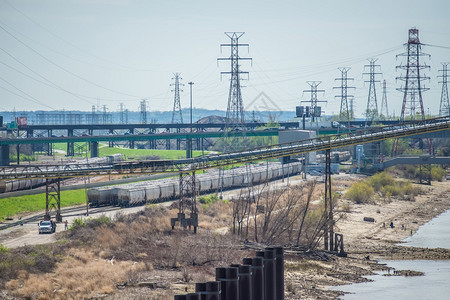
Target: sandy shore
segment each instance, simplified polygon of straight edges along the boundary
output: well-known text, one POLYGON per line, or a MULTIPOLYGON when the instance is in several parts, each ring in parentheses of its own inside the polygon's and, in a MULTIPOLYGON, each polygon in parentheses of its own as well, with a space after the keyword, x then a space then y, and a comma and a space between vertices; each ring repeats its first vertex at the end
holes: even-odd
POLYGON ((450 182, 433 182, 431 186, 419 185, 425 192, 416 197, 415 201, 408 201, 393 199, 389 202, 382 202, 375 204, 366 204, 362 205, 352 204, 347 212, 341 212, 342 218, 337 222, 335 231, 344 234, 345 251, 349 254, 347 258, 341 258, 325 252, 306 254, 291 253, 286 255, 286 299, 336 299, 343 292, 327 290, 327 286, 333 286, 368 281, 363 276, 373 274, 374 271, 386 269, 386 265, 377 264, 377 259, 450 259, 450 249, 437 249, 406 247, 397 245, 407 237, 417 231, 420 226, 450 208, 450 182), (364 221, 364 217, 374 218, 374 222, 364 221), (392 220, 394 228, 388 227, 392 220))

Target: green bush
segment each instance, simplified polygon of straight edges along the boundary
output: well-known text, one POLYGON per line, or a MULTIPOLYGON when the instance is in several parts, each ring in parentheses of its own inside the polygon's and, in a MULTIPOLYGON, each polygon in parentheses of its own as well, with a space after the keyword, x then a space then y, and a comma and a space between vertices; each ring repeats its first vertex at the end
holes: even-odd
POLYGON ((2 244, 0 244, 0 253, 8 252, 9 250, 10 249, 6 247, 2 244))
POLYGON ((381 188, 380 191, 382 195, 389 198, 391 196, 396 196, 401 195, 401 190, 399 186, 397 185, 386 185, 381 188))
POLYGON ((101 226, 103 224, 112 224, 110 218, 105 216, 100 216, 102 217, 94 218, 89 218, 85 220, 81 218, 76 218, 74 219, 72 225, 68 228, 71 230, 75 230, 79 228, 85 227, 94 228, 101 226))
POLYGON ((379 191, 384 197, 390 199, 392 195, 393 196, 401 197, 406 200, 414 200, 415 196, 416 196, 420 193, 421 189, 418 187, 414 187, 411 182, 408 181, 394 180, 389 184, 387 184, 381 187, 379 191))
POLYGON ((446 170, 445 170, 442 168, 437 166, 433 166, 431 169, 431 176, 432 180, 438 181, 442 181, 445 178, 446 174, 446 170))
POLYGON ((382 188, 393 183, 394 182, 394 178, 393 180, 392 176, 385 172, 381 172, 374 175, 368 179, 368 184, 372 186, 376 192, 380 191, 382 188))
POLYGON ((202 204, 209 205, 218 201, 219 199, 218 195, 214 194, 211 195, 198 197, 200 198, 197 200, 202 204))
POLYGON ((363 203, 368 203, 371 198, 374 194, 374 189, 364 181, 354 183, 347 191, 345 195, 349 200, 353 201, 358 204, 363 203))
POLYGON ((78 228, 85 227, 86 225, 83 219, 81 218, 75 218, 72 223, 72 224, 69 228, 69 230, 76 230, 78 228))

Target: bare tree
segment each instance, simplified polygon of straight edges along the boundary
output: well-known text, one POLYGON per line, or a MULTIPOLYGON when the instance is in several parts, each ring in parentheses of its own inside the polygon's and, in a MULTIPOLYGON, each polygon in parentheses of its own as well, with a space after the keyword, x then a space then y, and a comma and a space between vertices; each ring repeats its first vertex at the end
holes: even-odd
MULTIPOLYGON (((251 200, 245 195, 243 190, 241 189, 238 199, 234 200, 233 201, 233 234, 238 234, 236 235, 242 236, 243 230, 243 223, 244 219, 248 218, 249 214, 250 214, 251 200), (236 224, 237 226, 237 231, 236 228, 236 224)), ((247 221, 247 228, 248 226, 248 220, 247 221)), ((248 234, 248 229, 247 232, 248 234)))
POLYGON ((309 249, 313 249, 317 247, 322 237, 330 216, 325 212, 323 201, 318 207, 310 205, 314 199, 314 192, 317 184, 314 180, 303 186, 290 186, 279 189, 274 189, 267 183, 254 188, 254 193, 250 199, 247 195, 247 190, 243 189, 240 194, 238 199, 233 201, 233 233, 239 236, 245 236, 245 239, 252 235, 255 242, 267 244, 290 244, 298 246, 302 244, 309 249))
POLYGON ((299 229, 297 237, 296 245, 297 247, 300 246, 300 240, 304 224, 310 205, 314 190, 315 190, 316 185, 316 181, 315 180, 313 181, 309 181, 307 184, 308 191, 305 205, 303 209, 303 215, 301 220, 299 229))

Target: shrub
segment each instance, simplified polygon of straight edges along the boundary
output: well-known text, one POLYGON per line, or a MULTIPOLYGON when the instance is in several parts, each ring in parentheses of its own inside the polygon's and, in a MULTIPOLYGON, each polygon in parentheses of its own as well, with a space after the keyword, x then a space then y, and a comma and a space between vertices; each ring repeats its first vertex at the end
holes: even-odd
POLYGON ((0 253, 8 252, 10 250, 2 244, 0 244, 0 253))
POLYGON ((72 224, 69 229, 71 230, 75 230, 79 228, 85 227, 94 228, 98 227, 104 224, 112 224, 110 218, 105 216, 100 216, 102 217, 94 218, 89 218, 85 220, 81 219, 83 218, 78 218, 74 219, 72 224))
POLYGON ((202 204, 206 204, 208 205, 217 202, 219 199, 217 195, 215 194, 211 194, 213 195, 203 196, 199 197, 198 201, 202 204))
POLYGON ((391 184, 395 181, 394 180, 392 177, 392 176, 385 172, 381 172, 374 175, 368 179, 368 184, 372 186, 376 192, 380 191, 383 187, 391 184))
MULTIPOLYGON (((52 245, 38 245, 34 246, 26 246, 14 249, 0 250, 0 279, 10 279, 16 277, 19 272, 23 270, 27 272, 38 273, 42 273, 51 272, 54 268, 56 264, 60 259, 63 249, 64 248, 52 245)), ((6 249, 4 246, 2 249, 6 249)))
POLYGON ((393 181, 391 184, 383 186, 380 190, 381 194, 385 197, 389 199, 393 196, 400 196, 404 199, 409 200, 414 200, 415 196, 417 196, 421 191, 422 190, 418 187, 414 187, 411 182, 407 181, 393 181))
POLYGON ((433 166, 431 169, 431 176, 432 180, 438 181, 442 181, 445 177, 446 176, 446 172, 445 169, 442 168, 437 166, 433 166))
POLYGON ((98 227, 104 224, 108 225, 112 225, 111 220, 109 217, 105 216, 100 216, 102 217, 95 218, 91 218, 87 219, 86 224, 87 227, 94 228, 98 227))
POLYGON ((75 218, 72 223, 72 224, 69 228, 70 231, 75 230, 82 227, 85 227, 86 225, 83 219, 81 218, 75 218))
POLYGON ((353 184, 347 191, 345 195, 349 200, 353 201, 358 204, 363 203, 368 203, 371 198, 374 194, 374 189, 365 182, 363 180, 362 182, 358 182, 353 184))

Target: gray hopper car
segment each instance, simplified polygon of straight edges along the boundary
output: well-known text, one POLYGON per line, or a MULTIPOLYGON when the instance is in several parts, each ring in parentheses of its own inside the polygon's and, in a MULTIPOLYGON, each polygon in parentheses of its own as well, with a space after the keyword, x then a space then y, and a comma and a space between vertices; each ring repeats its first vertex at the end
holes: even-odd
MULTIPOLYGON (((119 205, 125 207, 140 205, 147 203, 155 203, 175 199, 179 197, 179 182, 177 178, 171 178, 163 180, 143 182, 112 187, 93 188, 88 191, 88 200, 91 206, 108 205, 119 205)), ((299 173, 302 167, 301 163, 293 163, 284 165, 276 164, 269 165, 269 170, 265 164, 253 166, 251 171, 248 175, 244 167, 224 172, 223 176, 218 177, 218 174, 200 174, 196 176, 196 191, 201 194, 215 192, 221 189, 239 188, 247 185, 250 176, 253 184, 259 184, 268 181, 278 179, 284 176, 291 176, 299 173)))

